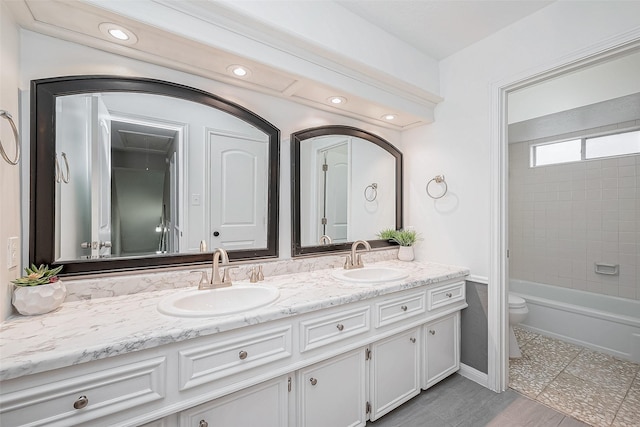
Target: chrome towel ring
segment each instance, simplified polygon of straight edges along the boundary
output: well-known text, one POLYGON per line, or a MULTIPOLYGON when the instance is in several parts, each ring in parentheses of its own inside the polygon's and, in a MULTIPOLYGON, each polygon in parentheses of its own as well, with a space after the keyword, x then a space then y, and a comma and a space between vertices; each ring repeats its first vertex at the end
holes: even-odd
POLYGON ((6 153, 3 145, 0 139, 0 154, 4 159, 8 163, 12 165, 17 165, 19 161, 20 157, 20 139, 18 131, 14 121, 11 114, 4 110, 0 110, 0 117, 3 117, 8 120, 13 132, 16 149, 15 152, 15 159, 11 160, 6 153))
POLYGON ((364 195, 365 199, 369 202, 373 202, 377 197, 377 183, 372 183, 366 187, 364 191, 364 195))
POLYGON ((426 191, 429 196, 430 197, 434 199, 439 199, 443 197, 447 192, 448 188, 444 175, 437 175, 429 181, 428 182, 426 186, 426 191), (438 184, 444 184, 444 190, 440 195, 436 196, 433 195, 430 191, 429 187, 432 182, 434 182, 438 184))

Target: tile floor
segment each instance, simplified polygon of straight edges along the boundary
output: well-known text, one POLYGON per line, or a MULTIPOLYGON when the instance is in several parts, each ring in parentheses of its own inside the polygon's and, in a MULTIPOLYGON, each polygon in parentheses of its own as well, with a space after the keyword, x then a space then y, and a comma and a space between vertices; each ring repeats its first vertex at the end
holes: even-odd
POLYGON ((640 427, 640 365, 635 363, 618 359, 608 355, 541 335, 516 327, 514 330, 523 355, 521 359, 510 359, 510 388, 549 407, 595 427, 640 427))
POLYGON ((445 379, 376 421, 367 423, 367 427, 526 427, 588 427, 588 425, 528 398, 510 389, 502 393, 496 393, 462 376, 455 374, 445 379))

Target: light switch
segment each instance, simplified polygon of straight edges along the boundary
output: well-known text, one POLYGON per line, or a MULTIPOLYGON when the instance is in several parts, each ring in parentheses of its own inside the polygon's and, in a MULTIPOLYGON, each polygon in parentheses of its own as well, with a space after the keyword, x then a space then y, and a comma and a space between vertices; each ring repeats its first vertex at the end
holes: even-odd
POLYGON ((192 194, 191 199, 191 205, 194 206, 199 206, 201 198, 200 199, 200 194, 192 194))
POLYGON ((16 268, 18 264, 18 255, 19 237, 11 237, 8 239, 7 256, 7 268, 9 269, 16 268))

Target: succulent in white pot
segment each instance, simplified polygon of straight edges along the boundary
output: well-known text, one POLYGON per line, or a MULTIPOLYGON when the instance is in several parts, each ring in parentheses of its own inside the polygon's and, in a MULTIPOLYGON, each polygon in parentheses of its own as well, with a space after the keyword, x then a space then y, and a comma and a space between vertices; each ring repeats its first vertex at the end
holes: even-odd
POLYGON ((26 275, 12 281, 15 287, 13 294, 12 303, 19 313, 25 315, 35 315, 47 313, 56 309, 63 303, 67 293, 66 288, 57 275, 62 270, 63 265, 52 269, 47 265, 41 265, 37 267, 33 264, 25 269, 26 275))

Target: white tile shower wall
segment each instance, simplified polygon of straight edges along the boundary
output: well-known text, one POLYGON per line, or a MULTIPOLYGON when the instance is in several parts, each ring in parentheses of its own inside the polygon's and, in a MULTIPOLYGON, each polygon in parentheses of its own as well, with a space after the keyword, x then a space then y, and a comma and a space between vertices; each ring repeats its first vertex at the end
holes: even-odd
POLYGON ((509 227, 510 277, 632 299, 640 299, 640 155, 530 168, 529 163, 529 146, 543 140, 534 140, 509 145, 509 227), (619 265, 619 275, 595 274, 595 262, 619 265))

